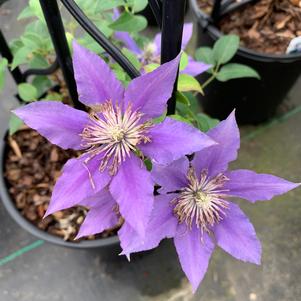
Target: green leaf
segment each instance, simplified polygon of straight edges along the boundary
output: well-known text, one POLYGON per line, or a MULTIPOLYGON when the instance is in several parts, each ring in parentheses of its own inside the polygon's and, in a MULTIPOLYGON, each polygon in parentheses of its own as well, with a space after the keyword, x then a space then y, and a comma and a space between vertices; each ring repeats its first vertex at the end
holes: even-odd
POLYGON ((70 49, 72 49, 72 42, 74 38, 74 37, 70 32, 66 32, 66 37, 69 48, 70 49))
POLYGON ((110 26, 110 23, 109 22, 102 19, 100 20, 99 21, 99 17, 97 17, 98 20, 94 21, 95 24, 100 31, 107 37, 111 37, 114 32, 109 26, 110 26))
POLYGON ((220 81, 224 82, 228 80, 246 77, 250 77, 260 79, 260 78, 259 74, 255 70, 248 66, 240 64, 232 63, 226 65, 222 67, 218 73, 216 78, 220 81))
POLYGON ((29 6, 33 12, 35 16, 39 18, 40 20, 44 20, 43 12, 42 11, 39 0, 29 0, 29 6))
POLYGON ((51 83, 50 79, 46 76, 45 76, 37 75, 39 76, 35 76, 32 82, 32 85, 36 87, 37 91, 37 96, 39 97, 50 88, 52 84, 51 83))
POLYGON ((216 61, 219 65, 224 64, 231 60, 237 51, 239 47, 239 42, 240 40, 238 36, 234 35, 224 35, 215 42, 213 49, 213 54, 216 61))
POLYGON ((152 72, 153 71, 157 69, 160 65, 158 64, 153 63, 151 64, 146 65, 143 67, 146 73, 152 72))
POLYGON ((3 89, 5 82, 6 67, 8 66, 8 62, 6 58, 2 58, 0 61, 0 92, 3 89))
POLYGON ((211 129, 215 127, 219 122, 219 120, 218 119, 214 119, 203 113, 199 113, 196 115, 196 119, 198 127, 201 131, 206 132, 211 129))
POLYGON ((133 65, 137 70, 140 70, 141 66, 141 64, 138 59, 136 55, 132 52, 126 48, 124 48, 123 47, 122 52, 133 65))
POLYGON ((143 11, 141 10, 145 9, 148 4, 148 0, 133 0, 132 8, 133 12, 137 13, 138 12, 143 11))
POLYGON ((50 91, 45 98, 45 100, 58 101, 63 101, 63 95, 59 93, 51 91, 50 91))
POLYGON ((196 60, 199 61, 203 62, 207 64, 210 64, 214 66, 216 63, 213 52, 212 48, 208 47, 201 47, 196 50, 195 55, 196 60))
POLYGON ((167 116, 178 121, 184 122, 190 124, 192 124, 190 120, 183 117, 179 115, 175 114, 173 115, 171 115, 167 116))
POLYGON ((26 47, 20 47, 16 52, 13 58, 13 60, 11 66, 11 70, 15 69, 18 66, 27 62, 29 54, 31 54, 31 50, 26 47))
POLYGON ((15 114, 11 114, 10 116, 9 123, 9 135, 12 135, 18 131, 24 123, 23 122, 22 120, 18 118, 15 114))
POLYGON ((97 5, 95 9, 97 12, 100 11, 110 10, 119 6, 123 6, 125 3, 125 1, 123 0, 113 0, 107 1, 101 0, 103 1, 97 1, 97 5))
POLYGON ((145 18, 141 16, 139 16, 133 15, 127 12, 123 12, 120 17, 109 26, 112 29, 116 31, 134 32, 138 32, 146 28, 147 26, 147 22, 145 18))
POLYGON ((9 45, 11 50, 13 54, 14 56, 15 54, 18 50, 24 46, 21 40, 19 39, 14 39, 10 41, 10 45, 9 45))
POLYGON ((36 16, 35 15, 34 11, 30 8, 32 7, 27 6, 29 7, 25 7, 18 16, 17 19, 18 21, 24 19, 32 17, 36 16))
POLYGON ((184 52, 182 52, 180 63, 179 70, 181 71, 185 69, 187 67, 188 63, 188 55, 184 52))
POLYGON ((179 75, 178 84, 178 89, 180 92, 191 91, 195 91, 200 93, 203 94, 203 90, 199 82, 193 77, 189 75, 185 74, 181 74, 179 75))
POLYGON ((33 52, 41 47, 42 42, 40 36, 34 33, 25 33, 21 38, 21 40, 24 46, 25 47, 31 50, 31 52, 33 52))
POLYGON ((38 92, 36 88, 36 87, 31 84, 27 83, 22 83, 18 85, 18 91, 20 98, 26 102, 30 102, 36 100, 38 96, 38 92))
POLYGON ((178 91, 176 93, 176 99, 177 103, 180 102, 178 103, 182 103, 188 106, 190 106, 190 103, 188 98, 182 93, 178 91))
POLYGON ((45 68, 49 67, 49 65, 45 58, 39 54, 35 54, 31 61, 30 62, 29 66, 31 67, 29 68, 45 68))

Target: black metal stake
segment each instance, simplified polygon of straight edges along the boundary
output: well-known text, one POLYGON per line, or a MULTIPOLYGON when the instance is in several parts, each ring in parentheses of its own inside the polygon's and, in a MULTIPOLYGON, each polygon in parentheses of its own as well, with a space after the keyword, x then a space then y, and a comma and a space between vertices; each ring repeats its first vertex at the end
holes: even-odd
POLYGON ((214 3, 211 14, 211 17, 214 23, 219 19, 220 15, 221 8, 221 4, 222 0, 215 0, 214 3))
POLYGON ((160 0, 149 0, 149 5, 153 13, 157 23, 160 28, 162 28, 162 2, 161 4, 160 0))
MULTIPOLYGON (((8 63, 10 63, 11 64, 13 60, 13 56, 9 47, 1 30, 0 31, 0 52, 2 56, 3 57, 7 59, 8 63)), ((20 69, 18 68, 20 67, 17 67, 12 70, 9 67, 9 70, 16 84, 21 84, 19 83, 25 82, 25 78, 20 69)))
MULTIPOLYGON (((161 52, 161 64, 165 63, 173 59, 180 53, 181 49, 183 30, 185 11, 186 4, 186 0, 163 0, 163 12, 162 29, 161 52)), ((177 82, 177 78, 176 80, 172 96, 168 103, 167 115, 174 114, 176 109, 176 100, 177 82)))
POLYGON ((78 101, 78 96, 77 92, 76 83, 73 74, 72 60, 68 45, 62 20, 59 10, 58 5, 56 0, 40 0, 40 2, 47 25, 50 34, 57 56, 58 62, 62 70, 65 81, 69 91, 69 93, 75 107, 79 109, 84 109, 84 105, 78 101))

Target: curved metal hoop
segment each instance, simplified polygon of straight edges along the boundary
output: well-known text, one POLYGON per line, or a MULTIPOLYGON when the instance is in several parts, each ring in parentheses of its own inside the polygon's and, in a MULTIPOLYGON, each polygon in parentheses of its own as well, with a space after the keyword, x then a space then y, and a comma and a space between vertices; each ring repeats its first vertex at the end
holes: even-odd
POLYGON ((103 47, 108 54, 126 71, 131 78, 134 78, 140 75, 140 73, 129 61, 115 45, 108 40, 105 36, 95 25, 84 13, 75 2, 74 0, 60 0, 68 11, 97 43, 102 47, 103 47))

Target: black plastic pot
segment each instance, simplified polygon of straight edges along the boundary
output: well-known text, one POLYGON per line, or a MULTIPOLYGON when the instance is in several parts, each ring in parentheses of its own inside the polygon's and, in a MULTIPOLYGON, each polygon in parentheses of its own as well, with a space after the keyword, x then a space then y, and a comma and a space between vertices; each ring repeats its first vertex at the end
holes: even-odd
MULTIPOLYGON (((273 117, 277 110, 278 105, 282 102, 289 91, 298 78, 301 73, 301 54, 279 55, 274 55, 259 53, 241 46, 232 61, 236 63, 245 64, 255 69, 261 75, 261 80, 249 78, 230 80, 226 82, 220 82, 216 80, 209 85, 205 91, 205 96, 200 99, 205 112, 211 116, 217 118, 222 119, 226 118, 235 107, 238 122, 243 123, 257 124, 265 121, 273 117)), ((198 22, 198 47, 203 46, 212 46, 214 43, 222 34, 217 28, 208 22, 209 17, 198 8, 197 0, 190 0, 190 3, 198 22)), ((200 76, 200 81, 204 82, 209 75, 205 74, 200 76)))
POLYGON ((11 217, 25 230, 38 238, 50 243, 61 246, 77 249, 84 249, 101 248, 116 254, 116 255, 120 253, 119 241, 117 236, 106 238, 94 240, 84 240, 77 242, 73 242, 65 241, 61 238, 57 236, 52 235, 39 229, 34 225, 24 218, 15 206, 13 201, 8 191, 8 185, 4 177, 4 167, 6 156, 8 152, 8 146, 5 141, 7 140, 5 138, 0 140, 0 197, 4 206, 11 217))

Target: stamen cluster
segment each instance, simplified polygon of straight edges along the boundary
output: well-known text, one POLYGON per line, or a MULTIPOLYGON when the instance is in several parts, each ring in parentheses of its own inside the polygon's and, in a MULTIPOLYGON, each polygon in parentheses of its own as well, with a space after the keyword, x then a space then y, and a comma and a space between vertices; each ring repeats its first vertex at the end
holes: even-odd
POLYGON ((198 178, 193 168, 190 168, 187 176, 189 183, 186 188, 182 189, 178 197, 172 201, 175 205, 174 210, 174 214, 178 217, 179 223, 185 222, 190 229, 191 229, 194 222, 197 227, 201 229, 202 233, 205 231, 209 233, 212 226, 222 220, 225 214, 224 210, 228 208, 229 203, 224 200, 226 190, 222 189, 225 183, 228 179, 225 175, 219 174, 213 178, 208 178, 208 170, 202 170, 200 178, 198 178))
POLYGON ((104 171, 108 167, 111 175, 116 174, 119 166, 130 154, 131 151, 137 151, 137 147, 141 142, 146 143, 151 141, 147 134, 148 131, 152 125, 151 121, 145 122, 141 122, 141 119, 144 114, 137 111, 132 111, 132 107, 130 103, 124 112, 118 104, 113 105, 112 101, 108 101, 99 107, 99 113, 92 112, 90 115, 90 121, 81 134, 83 147, 87 148, 86 152, 88 155, 86 162, 90 160, 97 155, 103 153, 102 159, 99 166, 100 171, 104 171))

